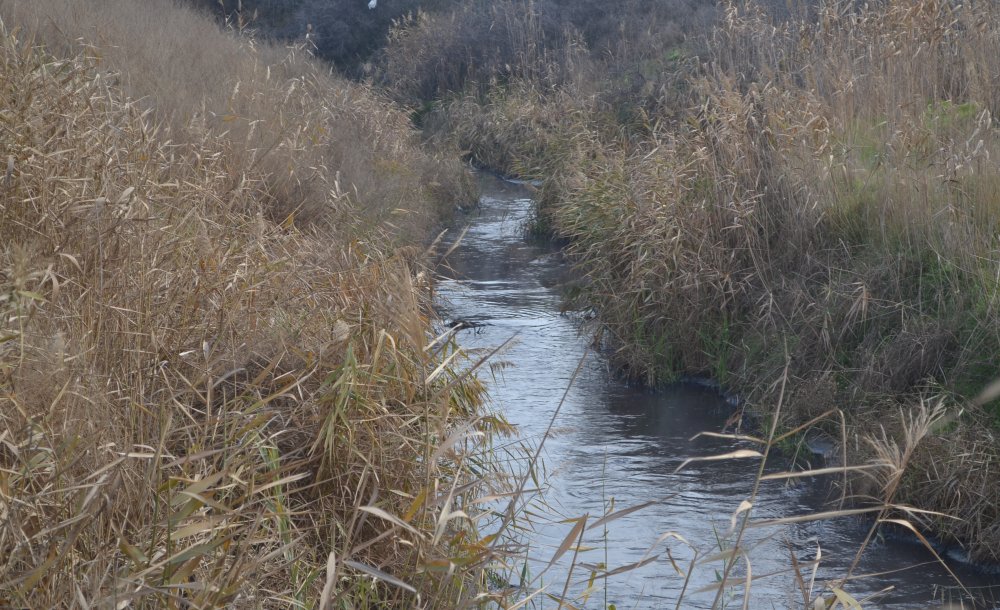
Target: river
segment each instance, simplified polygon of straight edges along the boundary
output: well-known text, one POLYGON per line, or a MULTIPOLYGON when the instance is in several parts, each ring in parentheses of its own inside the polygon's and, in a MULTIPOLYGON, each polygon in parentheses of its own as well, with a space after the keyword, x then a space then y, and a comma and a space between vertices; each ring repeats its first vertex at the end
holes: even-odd
MULTIPOLYGON (((494 375, 485 375, 494 405, 519 431, 519 442, 531 448, 541 440, 565 392, 566 397, 542 452, 544 484, 522 523, 527 549, 514 577, 558 597, 569 582, 567 598, 578 608, 711 608, 715 593, 708 590, 722 573, 721 559, 691 566, 692 558, 709 558, 722 548, 735 511, 751 491, 758 464, 755 458, 695 463, 677 472, 685 458, 720 454, 751 447, 730 439, 691 438, 702 431, 719 431, 735 408, 713 389, 695 384, 680 384, 654 392, 623 383, 610 372, 601 354, 594 353, 576 318, 561 313, 561 283, 572 275, 556 247, 525 238, 525 226, 532 214, 532 191, 525 186, 481 173, 481 205, 464 215, 469 228, 459 247, 446 258, 450 270, 437 289, 441 316, 474 326, 461 332, 461 343, 469 350, 487 350, 515 338, 493 361, 494 375), (546 566, 579 517, 588 514, 590 524, 608 512, 651 503, 604 525, 585 531, 581 553, 568 552, 547 571, 546 566), (611 569, 654 558, 641 567, 591 582, 592 566, 602 564, 611 569)), ((866 549, 855 575, 843 588, 870 609, 996 608, 1000 580, 959 562, 948 563, 977 599, 971 603, 940 564, 916 540, 897 536, 877 539, 866 549)), ((748 608, 803 608, 803 597, 791 568, 793 555, 802 564, 820 558, 814 589, 845 574, 871 524, 859 516, 843 518, 748 530, 744 542, 753 578, 748 608)), ((804 515, 830 509, 831 482, 817 477, 792 483, 766 480, 752 513, 755 520, 804 515)), ((742 607, 743 587, 730 589, 723 598, 727 607, 742 607)), ((780 471, 788 466, 780 455, 770 460, 767 471, 780 471)), ((536 607, 556 608, 558 604, 540 594, 536 607)), ((732 574, 743 579, 747 571, 742 560, 732 574)), ((807 584, 813 572, 802 568, 807 584)))

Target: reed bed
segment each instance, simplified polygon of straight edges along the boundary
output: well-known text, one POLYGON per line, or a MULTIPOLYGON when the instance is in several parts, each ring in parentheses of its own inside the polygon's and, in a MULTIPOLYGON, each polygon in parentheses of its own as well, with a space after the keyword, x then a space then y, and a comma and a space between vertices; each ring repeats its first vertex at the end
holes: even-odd
POLYGON ((0 3, 0 14, 9 26, 23 28, 26 40, 45 45, 50 54, 63 58, 85 55, 145 109, 153 109, 156 125, 168 125, 175 141, 211 137, 226 140, 233 176, 249 172, 263 177, 270 200, 266 213, 280 223, 290 216, 302 226, 317 221, 331 227, 346 225, 345 234, 375 226, 393 226, 402 239, 421 239, 452 210, 455 202, 474 200, 473 187, 460 163, 450 154, 419 147, 406 113, 373 88, 334 76, 329 67, 313 59, 306 44, 272 45, 220 30, 208 15, 179 0, 157 0, 140 4, 134 0, 104 0, 82 3, 71 0, 5 0, 0 3), (352 209, 337 219, 335 212, 346 205, 352 209))
MULTIPOLYGON (((402 122, 378 123, 399 115, 362 87, 292 79, 244 80, 223 98, 211 97, 227 75, 223 64, 200 103, 192 90, 174 97, 144 89, 129 40, 110 36, 75 57, 66 48, 37 46, 50 34, 32 29, 18 10, 43 12, 42 3, 4 3, 0 61, 0 132, 5 170, 0 198, 0 607, 291 607, 300 608, 453 607, 483 593, 500 541, 486 544, 477 525, 486 507, 474 501, 504 488, 504 466, 488 454, 491 437, 509 426, 484 410, 482 388, 451 334, 431 336, 429 269, 422 268, 423 247, 405 246, 393 220, 407 216, 364 207, 368 197, 383 197, 362 182, 404 171, 381 167, 432 159, 407 147, 411 133, 392 133, 402 122), (266 118, 246 121, 245 104, 263 106, 281 100, 266 118), (227 99, 235 104, 231 121, 208 110, 227 99), (338 176, 335 153, 353 149, 359 158, 342 159, 338 176)), ((98 14, 114 5, 123 11, 111 25, 155 16, 201 26, 170 3, 135 5, 87 3, 98 14)), ((207 26, 189 33, 234 51, 261 76, 270 70, 255 51, 207 26)), ((45 23, 75 42, 74 25, 94 24, 74 3, 45 23)), ((424 186, 388 206, 412 205, 413 216, 430 214, 424 186)), ((195 83, 179 65, 175 83, 162 74, 164 90, 195 83)), ((390 186, 398 196, 417 179, 408 177, 390 186)))
MULTIPOLYGON (((912 470, 894 489, 896 499, 960 518, 919 517, 919 525, 950 541, 960 541, 976 560, 1000 562, 995 493, 998 407, 994 397, 976 398, 997 375, 1000 329, 998 313, 997 186, 997 65, 991 51, 1000 44, 1000 16, 994 3, 905 2, 835 3, 794 8, 777 18, 756 2, 728 2, 700 61, 676 64, 656 78, 669 86, 656 113, 624 114, 583 90, 522 81, 443 103, 432 126, 489 165, 546 181, 540 192, 539 225, 567 241, 586 278, 578 302, 597 309, 605 345, 624 373, 655 385, 683 374, 709 375, 746 399, 766 422, 773 414, 779 379, 789 369, 783 427, 793 428, 833 408, 843 408, 854 436, 852 459, 861 463, 874 454, 860 438, 873 420, 885 425, 889 439, 902 435, 908 411, 923 402, 945 399, 950 415, 907 461, 912 470)), ((861 479, 853 490, 859 497, 883 497, 885 486, 861 479)))
MULTIPOLYGON (((278 48, 226 36, 199 15, 171 2, 0 0, 4 28, 0 59, 5 169, 0 215, 0 605, 36 607, 248 607, 345 608, 497 606, 514 609, 551 595, 561 608, 584 603, 595 593, 568 577, 560 594, 518 583, 520 544, 541 450, 502 449, 491 442, 511 426, 485 410, 476 370, 449 332, 433 337, 425 249, 413 246, 447 207, 468 197, 468 182, 456 164, 417 149, 405 114, 371 89, 329 76, 298 47, 278 48)), ((489 165, 544 179, 538 223, 568 241, 587 279, 578 298, 599 310, 604 343, 624 372, 656 384, 687 371, 711 374, 749 398, 767 434, 734 436, 747 447, 726 459, 760 459, 759 485, 768 455, 811 425, 844 439, 849 465, 805 474, 845 476, 845 492, 867 502, 876 520, 965 542, 976 559, 997 559, 995 394, 971 400, 994 373, 997 346, 995 216, 996 103, 991 59, 1000 28, 995 6, 915 1, 863 7, 831 4, 813 16, 775 22, 754 4, 730 4, 705 63, 661 57, 644 68, 641 108, 621 114, 590 78, 596 65, 577 52, 548 55, 509 24, 513 53, 558 64, 506 78, 427 114, 427 123, 489 165), (913 56, 926 58, 926 71, 906 68, 913 56)), ((787 524, 753 519, 753 492, 732 514, 733 529, 692 568, 718 571, 717 607, 741 591, 750 604, 752 557, 742 542, 746 528, 787 524)), ((549 563, 569 557, 587 583, 628 574, 628 566, 583 566, 583 532, 642 507, 575 519, 549 563)), ((815 584, 801 564, 790 569, 807 607, 856 607, 847 581, 815 584)))

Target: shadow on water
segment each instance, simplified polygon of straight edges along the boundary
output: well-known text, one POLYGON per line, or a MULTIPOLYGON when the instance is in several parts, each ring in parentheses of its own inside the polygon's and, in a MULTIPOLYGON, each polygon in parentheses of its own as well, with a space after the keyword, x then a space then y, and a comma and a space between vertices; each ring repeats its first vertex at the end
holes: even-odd
MULTIPOLYGON (((539 442, 582 357, 586 359, 543 451, 546 490, 532 508, 526 572, 534 583, 550 585, 549 593, 560 594, 566 581, 570 552, 548 572, 544 568, 573 525, 564 521, 589 514, 591 522, 607 512, 653 501, 643 509, 587 532, 568 587, 576 606, 590 608, 673 608, 690 573, 682 608, 711 608, 713 593, 702 590, 716 582, 722 565, 719 561, 689 569, 692 560, 717 553, 731 525, 730 516, 750 492, 757 467, 756 460, 700 462, 675 472, 686 457, 719 454, 746 447, 728 439, 691 438, 701 431, 719 431, 733 408, 715 391, 698 385, 677 385, 654 393, 619 382, 600 356, 591 353, 575 322, 560 313, 562 283, 572 278, 555 247, 523 238, 532 209, 531 188, 482 174, 482 205, 467 214, 468 230, 460 246, 448 257, 449 277, 438 286, 442 317, 469 322, 461 341, 469 349, 490 349, 517 335, 511 347, 497 357, 504 363, 491 387, 492 398, 528 445, 539 442), (589 582, 592 566, 623 567, 650 557, 657 557, 646 565, 608 579, 589 582), (580 594, 593 584, 586 602, 580 594), (689 546, 667 533, 681 535, 689 546)), ((749 530, 747 539, 753 579, 751 608, 803 607, 803 600, 790 569, 792 557, 806 563, 821 555, 816 585, 844 575, 871 524, 856 517, 749 530)), ((902 537, 873 542, 855 573, 880 575, 850 581, 844 589, 859 599, 887 590, 863 606, 888 609, 946 607, 961 600, 952 580, 926 549, 902 537)), ((765 481, 754 509, 754 519, 778 518, 827 510, 831 487, 826 479, 797 482, 765 481)), ((959 563, 951 566, 981 602, 957 607, 995 607, 999 580, 959 563)), ((743 592, 733 592, 727 607, 741 607, 743 592)), ((788 467, 777 458, 767 471, 779 471, 788 467)))

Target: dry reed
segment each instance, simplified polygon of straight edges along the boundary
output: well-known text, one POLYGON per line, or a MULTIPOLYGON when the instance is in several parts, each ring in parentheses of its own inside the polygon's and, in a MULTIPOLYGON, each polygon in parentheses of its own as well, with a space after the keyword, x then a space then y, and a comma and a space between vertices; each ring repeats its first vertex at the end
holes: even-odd
MULTIPOLYGON (((392 133, 402 122, 376 125, 378 117, 398 116, 362 88, 293 79, 240 80, 239 93, 214 99, 211 80, 205 98, 183 90, 208 74, 158 75, 169 96, 133 100, 126 93, 159 96, 138 81, 155 77, 125 63, 136 60, 125 38, 103 38, 86 56, 65 58, 66 49, 36 47, 45 34, 13 26, 12 11, 42 6, 6 2, 0 51, 0 140, 7 158, 0 212, 0 604, 21 607, 452 607, 481 591, 494 554, 475 528, 481 512, 471 500, 491 491, 501 468, 485 452, 493 433, 507 426, 481 409, 481 390, 450 335, 431 341, 429 295, 419 249, 398 246, 398 232, 383 215, 362 208, 361 189, 345 155, 338 191, 335 167, 303 167, 277 177, 275 166, 350 150, 345 142, 312 146, 313 130, 338 128, 338 136, 359 138, 354 151, 365 163, 393 165, 426 158, 408 148, 409 133, 392 133), (268 120, 293 122, 222 133, 208 107, 225 102, 272 105, 268 120), (294 221, 287 206, 302 209, 303 202, 283 188, 288 179, 295 189, 323 185, 309 224, 294 221), (247 143, 281 135, 272 152, 247 143), (95 57, 102 47, 118 59, 95 57)), ((89 5, 99 15, 114 3, 122 12, 107 27, 157 17, 218 44, 231 44, 260 77, 269 70, 250 49, 161 2, 155 11, 111 2, 89 5)), ((93 25, 74 3, 47 24, 72 38, 72 25, 93 25)), ((421 215, 430 204, 414 189, 403 203, 421 215)), ((410 177, 390 188, 408 188, 410 177)))
MULTIPOLYGON (((655 384, 689 373, 712 376, 747 398, 766 418, 777 400, 775 380, 788 365, 785 426, 793 427, 835 407, 843 408, 855 433, 873 420, 884 422, 891 436, 905 434, 898 412, 944 396, 956 416, 922 443, 894 497, 924 509, 960 516, 960 520, 921 516, 920 524, 949 541, 960 539, 977 559, 1000 562, 995 487, 997 402, 977 406, 969 402, 996 376, 1000 337, 997 240, 998 196, 997 65, 993 52, 1000 44, 1000 14, 993 2, 906 1, 810 6, 775 19, 757 2, 729 2, 699 65, 675 65, 657 114, 622 125, 614 108, 568 85, 554 90, 538 82, 518 82, 444 105, 434 126, 489 165, 546 180, 540 195, 539 224, 567 241, 586 279, 579 300, 597 309, 606 344, 625 373, 655 384)), ((870 454, 860 442, 854 459, 864 463, 870 454)))
POLYGON ((20 26, 33 43, 46 45, 47 52, 64 59, 83 53, 143 107, 155 110, 154 124, 168 124, 175 139, 219 138, 228 144, 230 171, 238 182, 244 172, 262 176, 270 202, 265 213, 280 222, 292 215, 298 224, 354 225, 344 233, 390 223, 406 238, 419 238, 458 202, 473 199, 471 184, 458 161, 420 149, 405 114, 372 88, 333 76, 328 68, 311 58, 305 45, 275 46, 247 39, 240 40, 221 30, 211 19, 177 0, 156 0, 139 4, 132 0, 107 0, 85 3, 69 0, 3 0, 0 13, 9 27, 20 26))

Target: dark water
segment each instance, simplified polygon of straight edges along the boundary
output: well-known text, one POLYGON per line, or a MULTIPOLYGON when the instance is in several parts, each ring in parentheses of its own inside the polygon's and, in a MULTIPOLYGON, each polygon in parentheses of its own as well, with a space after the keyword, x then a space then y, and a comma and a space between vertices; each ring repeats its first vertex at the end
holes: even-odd
MULTIPOLYGON (((545 491, 531 506, 532 531, 526 533, 528 580, 558 596, 568 579, 570 600, 579 608, 675 608, 685 581, 678 568, 690 577, 680 608, 711 608, 714 593, 702 590, 717 581, 723 562, 711 561, 691 567, 692 559, 716 555, 731 526, 731 516, 751 491, 758 460, 701 461, 675 473, 684 458, 725 453, 749 446, 728 440, 690 438, 701 431, 719 431, 734 408, 712 389, 681 384, 655 393, 621 383, 610 374, 602 357, 592 352, 575 319, 560 314, 560 282, 572 277, 555 248, 524 240, 524 226, 531 213, 531 191, 524 186, 482 175, 482 205, 464 219, 470 227, 460 247, 448 257, 451 278, 440 285, 442 316, 483 325, 462 332, 461 341, 469 349, 489 349, 517 336, 511 346, 493 360, 502 365, 490 389, 497 408, 519 429, 521 441, 530 446, 540 441, 582 357, 586 358, 544 447, 545 491), (587 532, 572 575, 567 574, 572 550, 544 574, 543 569, 574 525, 563 521, 589 514, 591 522, 608 512, 652 501, 652 505, 587 532), (591 571, 583 566, 605 564, 612 570, 653 556, 657 558, 640 568, 594 582, 591 595, 584 599, 591 571)), ((814 589, 844 575, 871 524, 859 518, 843 517, 833 520, 748 530, 745 540, 753 580, 749 608, 802 608, 804 600, 790 569, 792 554, 802 563, 822 555, 814 589)), ((872 543, 854 574, 879 574, 850 581, 844 590, 860 600, 885 589, 890 590, 864 602, 863 608, 996 608, 999 580, 957 563, 949 564, 980 601, 969 603, 946 572, 920 544, 901 537, 872 543)), ((803 515, 829 509, 830 482, 816 478, 791 485, 781 481, 764 482, 752 514, 755 520, 803 515)), ((726 607, 743 607, 743 588, 726 594, 726 607)), ((555 608, 557 604, 540 596, 537 607, 555 608)), ((733 574, 744 577, 747 571, 742 561, 733 574)), ((784 468, 778 457, 769 472, 784 468)))

